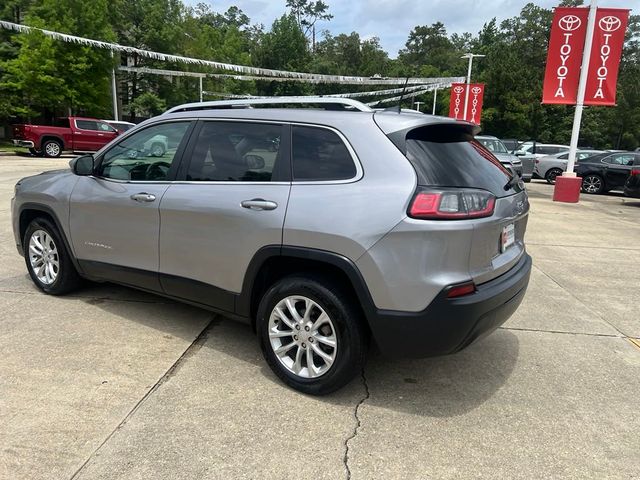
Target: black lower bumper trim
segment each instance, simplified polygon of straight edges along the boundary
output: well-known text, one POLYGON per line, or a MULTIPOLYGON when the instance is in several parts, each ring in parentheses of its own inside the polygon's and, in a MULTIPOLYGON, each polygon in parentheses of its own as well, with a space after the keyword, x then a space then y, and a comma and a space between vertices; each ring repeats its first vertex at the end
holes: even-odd
POLYGON ((526 291, 532 266, 531 256, 525 254, 513 268, 497 278, 478 286, 475 293, 459 298, 450 299, 446 297, 446 291, 441 292, 426 309, 420 312, 404 312, 380 310, 369 316, 369 322, 375 340, 383 354, 394 357, 424 357, 450 354, 461 350, 480 338, 494 331, 512 315, 520 304, 526 291))

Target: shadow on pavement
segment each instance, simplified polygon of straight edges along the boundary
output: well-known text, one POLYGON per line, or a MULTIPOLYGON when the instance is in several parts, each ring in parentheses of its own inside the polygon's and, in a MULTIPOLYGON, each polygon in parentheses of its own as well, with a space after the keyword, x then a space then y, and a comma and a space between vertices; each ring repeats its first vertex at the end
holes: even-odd
MULTIPOLYGON (((372 346, 364 374, 370 394, 366 405, 422 416, 441 417, 451 417, 463 414, 480 406, 494 395, 510 377, 518 358, 519 344, 517 337, 510 331, 500 329, 458 354, 436 358, 392 360, 384 357, 372 346)), ((265 379, 287 389, 271 371, 263 359, 258 342, 250 326, 221 317, 212 323, 202 347, 212 349, 251 367, 259 367, 265 379)), ((149 316, 149 301, 154 298, 159 302, 180 304, 169 300, 109 284, 89 286, 87 290, 98 298, 86 298, 81 291, 77 295, 86 302, 111 313, 123 315, 122 307, 108 297, 116 295, 121 300, 127 297, 135 298, 126 309, 126 318, 154 329, 188 331, 166 323, 166 319, 160 320, 149 316)), ((339 405, 353 405, 353 383, 351 387, 319 399, 339 405)), ((358 378, 352 383, 362 382, 362 378, 358 378)), ((185 309, 195 308, 185 305, 185 309)))

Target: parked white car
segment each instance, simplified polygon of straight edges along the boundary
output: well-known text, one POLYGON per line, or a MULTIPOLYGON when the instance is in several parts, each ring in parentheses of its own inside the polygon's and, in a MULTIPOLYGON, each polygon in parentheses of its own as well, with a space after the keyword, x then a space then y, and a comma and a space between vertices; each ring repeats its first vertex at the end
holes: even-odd
MULTIPOLYGON (((554 155, 550 155, 535 159, 534 172, 535 175, 546 180, 549 184, 554 184, 556 177, 566 171, 568 160, 569 152, 562 152, 554 155)), ((578 150, 576 153, 576 162, 602 152, 598 150, 578 150)))
POLYGON ((532 156, 538 158, 545 156, 559 154, 559 153, 568 152, 570 146, 555 144, 546 144, 528 141, 522 144, 514 154, 520 157, 524 156, 528 157, 532 156))

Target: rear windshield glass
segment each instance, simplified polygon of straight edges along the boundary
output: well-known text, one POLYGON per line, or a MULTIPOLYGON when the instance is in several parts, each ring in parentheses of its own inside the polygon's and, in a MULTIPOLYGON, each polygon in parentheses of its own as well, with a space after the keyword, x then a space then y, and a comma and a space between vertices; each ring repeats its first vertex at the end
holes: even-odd
POLYGON ((406 140, 406 155, 416 170, 419 185, 428 186, 477 188, 489 191, 500 198, 521 191, 516 182, 512 187, 505 190, 505 186, 512 178, 508 170, 504 168, 497 158, 481 144, 465 129, 454 128, 450 125, 435 125, 415 129, 407 133, 406 140))

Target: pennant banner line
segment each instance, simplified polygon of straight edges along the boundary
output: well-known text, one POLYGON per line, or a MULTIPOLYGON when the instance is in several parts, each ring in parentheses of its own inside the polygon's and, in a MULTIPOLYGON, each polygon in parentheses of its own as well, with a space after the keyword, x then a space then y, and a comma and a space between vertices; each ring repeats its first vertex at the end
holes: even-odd
POLYGON ((372 81, 383 82, 377 84, 402 84, 406 83, 415 84, 435 83, 434 79, 422 78, 415 78, 407 80, 403 78, 386 78, 351 76, 316 74, 270 69, 212 61, 150 51, 128 46, 85 38, 0 20, 0 28, 22 33, 37 31, 49 37, 66 42, 130 54, 135 54, 139 56, 163 61, 199 65, 251 75, 265 77, 271 80, 278 78, 296 79, 306 81, 321 83, 338 83, 367 84, 372 81))
MULTIPOLYGON (((289 78, 239 75, 216 73, 207 73, 189 72, 143 67, 137 67, 121 66, 117 69, 126 72, 144 74, 151 74, 169 76, 183 76, 205 78, 216 78, 229 79, 241 81, 255 81, 257 80, 286 82, 291 81, 302 81, 308 83, 329 83, 348 84, 371 85, 394 85, 406 83, 413 85, 406 90, 418 88, 425 85, 441 85, 437 88, 445 88, 449 86, 453 83, 459 83, 464 81, 464 77, 444 77, 424 78, 420 79, 416 78, 407 80, 408 79, 372 79, 368 78, 362 81, 355 82, 347 80, 335 81, 329 82, 323 79, 289 78)), ((397 93, 402 92, 403 87, 393 89, 389 89, 397 93)))

